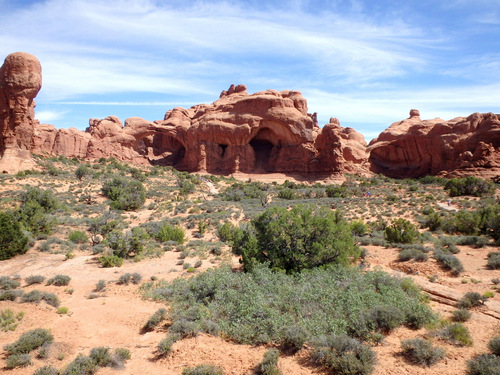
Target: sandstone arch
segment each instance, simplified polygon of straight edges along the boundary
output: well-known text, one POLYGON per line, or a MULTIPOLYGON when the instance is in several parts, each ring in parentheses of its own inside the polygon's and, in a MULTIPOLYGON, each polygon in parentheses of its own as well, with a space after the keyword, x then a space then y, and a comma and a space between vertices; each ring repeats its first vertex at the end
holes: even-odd
POLYGON ((254 137, 250 140, 249 144, 253 150, 254 158, 253 169, 257 172, 268 172, 274 170, 275 163, 281 147, 281 142, 270 128, 261 128, 254 137))

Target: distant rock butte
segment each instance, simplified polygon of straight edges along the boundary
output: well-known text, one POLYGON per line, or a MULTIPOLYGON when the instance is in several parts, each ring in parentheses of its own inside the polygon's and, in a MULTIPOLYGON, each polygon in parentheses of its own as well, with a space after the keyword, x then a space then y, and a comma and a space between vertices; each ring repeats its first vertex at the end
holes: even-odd
POLYGON ((8 56, 0 70, 0 172, 12 172, 33 167, 31 153, 93 159, 103 157, 113 157, 119 160, 141 165, 170 165, 182 170, 226 174, 238 172, 249 173, 265 173, 274 172, 312 176, 348 173, 370 174, 381 173, 394 177, 417 177, 429 174, 464 174, 497 175, 500 167, 499 152, 499 116, 492 114, 474 114, 466 118, 458 118, 447 122, 439 119, 421 121, 419 110, 410 110, 410 118, 393 124, 367 146, 363 136, 351 128, 343 128, 335 118, 321 128, 317 124, 316 114, 309 114, 306 101, 298 91, 280 91, 270 90, 249 94, 245 85, 233 85, 212 104, 199 104, 188 109, 175 108, 167 112, 163 120, 151 122, 137 117, 126 119, 124 125, 115 115, 102 119, 90 119, 88 128, 83 132, 74 128, 57 130, 53 125, 40 124, 34 118, 34 99, 41 87, 41 66, 34 56, 24 53, 15 53, 8 56))

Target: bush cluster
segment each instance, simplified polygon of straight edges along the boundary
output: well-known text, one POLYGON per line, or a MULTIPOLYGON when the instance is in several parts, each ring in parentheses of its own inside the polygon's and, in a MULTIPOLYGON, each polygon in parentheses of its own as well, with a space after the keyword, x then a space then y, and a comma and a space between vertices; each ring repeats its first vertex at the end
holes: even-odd
POLYGON ((272 348, 267 351, 264 355, 262 362, 258 364, 256 369, 256 373, 260 375, 280 375, 282 374, 278 367, 278 361, 280 354, 277 349, 272 348))
POLYGON ((488 349, 492 353, 482 354, 466 362, 468 370, 467 375, 487 375, 496 374, 500 373, 500 336, 495 336, 497 337, 492 338, 488 344, 488 349))
POLYGON ((457 257, 452 254, 441 249, 438 248, 434 250, 434 257, 441 265, 447 269, 451 270, 455 275, 459 275, 464 269, 463 265, 457 257))
POLYGON ((403 351, 403 355, 410 361, 415 364, 429 367, 443 359, 445 355, 445 349, 438 347, 434 347, 429 341, 419 338, 414 339, 403 340, 401 344, 403 351))
POLYGON ((111 349, 107 347, 98 347, 91 349, 91 350, 88 356, 80 354, 70 363, 66 367, 61 373, 61 375, 92 375, 101 367, 122 367, 126 360, 130 359, 130 350, 123 348, 118 348, 111 352, 111 349))
POLYGON ((449 194, 451 197, 469 195, 479 197, 491 194, 495 189, 494 185, 491 181, 487 181, 473 176, 461 178, 453 178, 447 181, 444 187, 445 190, 449 190, 449 194))
POLYGON ((9 259, 16 255, 23 254, 28 250, 28 237, 23 232, 21 226, 14 215, 6 212, 0 212, 0 261, 9 259))
POLYGON ((203 364, 195 367, 188 367, 183 370, 182 375, 224 375, 224 374, 223 370, 219 367, 213 365, 203 364))
POLYGON ((116 177, 111 180, 104 183, 102 190, 103 194, 111 200, 110 207, 117 210, 136 210, 144 205, 146 197, 146 191, 142 183, 137 180, 131 180, 121 177, 116 177))
POLYGON ((48 330, 39 328, 27 332, 21 335, 14 343, 5 345, 3 349, 5 350, 8 356, 6 360, 6 367, 11 368, 28 365, 31 361, 31 357, 29 353, 43 346, 53 342, 53 336, 48 330))
POLYGON ((411 244, 420 240, 420 234, 416 226, 412 224, 412 223, 405 219, 399 218, 400 219, 393 220, 390 225, 385 228, 385 239, 390 242, 393 243, 411 244))
POLYGON ((22 192, 20 197, 21 205, 16 214, 17 219, 21 222, 25 229, 26 229, 34 235, 38 237, 45 234, 50 234, 56 224, 56 220, 52 217, 49 214, 56 210, 60 205, 58 201, 50 190, 43 190, 36 187, 31 187, 22 192))
POLYGON ((273 269, 291 273, 330 264, 338 264, 347 265, 360 256, 360 250, 355 244, 348 225, 339 212, 333 212, 325 208, 320 208, 301 205, 297 205, 289 211, 282 207, 272 207, 254 219, 248 227, 243 230, 242 238, 233 245, 234 253, 241 253, 245 270, 250 271, 257 263, 266 263, 273 269))

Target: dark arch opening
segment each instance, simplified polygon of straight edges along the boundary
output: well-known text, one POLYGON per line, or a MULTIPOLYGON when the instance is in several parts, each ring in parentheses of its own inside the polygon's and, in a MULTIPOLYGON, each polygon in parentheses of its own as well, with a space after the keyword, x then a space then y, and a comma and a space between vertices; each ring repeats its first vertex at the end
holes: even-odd
POLYGON ((185 155, 185 149, 184 145, 172 136, 166 134, 160 133, 156 133, 151 139, 151 145, 152 155, 150 152, 149 159, 153 165, 172 166, 176 166, 181 162, 185 155))
POLYGON ((227 144, 219 144, 219 146, 221 150, 221 157, 224 158, 226 150, 228 146, 227 144))
POLYGON ((255 160, 254 169, 257 171, 263 171, 267 172, 273 170, 270 162, 271 156, 274 146, 274 144, 270 141, 261 137, 261 130, 249 143, 253 149, 255 156, 255 160))

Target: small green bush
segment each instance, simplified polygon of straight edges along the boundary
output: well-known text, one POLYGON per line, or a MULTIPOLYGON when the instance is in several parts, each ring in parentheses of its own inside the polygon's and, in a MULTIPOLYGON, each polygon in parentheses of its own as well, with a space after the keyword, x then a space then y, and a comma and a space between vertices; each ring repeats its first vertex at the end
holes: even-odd
POLYGON ((104 280, 99 280, 96 284, 94 291, 96 292, 100 292, 105 290, 106 286, 106 281, 104 280))
POLYGON ((166 319, 167 315, 167 310, 164 308, 160 308, 151 316, 145 324, 143 328, 143 330, 148 331, 154 330, 160 323, 166 319))
POLYGON ((445 252, 440 249, 434 249, 434 257, 441 265, 447 269, 451 270, 454 275, 459 275, 464 269, 463 265, 457 257, 450 253, 445 252))
POLYGON ((100 263, 101 263, 102 267, 106 268, 117 267, 121 267, 123 263, 123 258, 120 257, 115 255, 104 255, 98 258, 100 263))
POLYGON ((68 286, 71 279, 70 277, 66 275, 59 274, 48 280, 47 281, 46 285, 63 286, 68 286))
POLYGON ((401 343, 403 351, 403 355, 410 361, 415 364, 429 367, 443 359, 445 355, 445 351, 443 348, 435 347, 428 341, 420 338, 412 339, 405 340, 401 343))
POLYGON ((264 355, 262 362, 257 365, 256 373, 260 375, 281 375, 281 371, 277 367, 280 354, 277 349, 272 348, 267 351, 264 355))
POLYGON ((500 336, 496 336, 490 340, 488 344, 488 348, 491 352, 491 353, 495 355, 500 356, 500 336))
POLYGON ((29 276, 24 279, 27 286, 29 286, 35 284, 41 284, 45 281, 45 277, 41 275, 33 275, 29 276))
POLYGON ((405 320, 405 315, 399 308, 392 306, 376 306, 369 310, 366 315, 367 320, 371 322, 375 325, 376 329, 381 331, 387 333, 403 324, 405 320))
POLYGON ((14 216, 5 212, 0 212, 0 261, 9 259, 16 255, 23 254, 28 250, 28 237, 23 232, 20 225, 14 216))
POLYGON ((113 356, 115 363, 117 363, 119 365, 127 360, 128 360, 131 358, 131 354, 129 349, 125 348, 116 348, 114 352, 114 356, 113 356))
POLYGON ((284 349, 292 353, 294 353, 302 349, 303 346, 307 340, 308 336, 308 332, 303 328, 299 326, 293 326, 288 328, 284 331, 283 346, 284 349))
POLYGON ((471 313, 468 310, 464 308, 459 308, 461 309, 454 310, 452 313, 452 320, 455 322, 464 322, 468 321, 471 317, 471 313))
POLYGON ((7 276, 1 276, 0 279, 0 290, 12 290, 17 288, 20 286, 20 282, 11 278, 7 276))
POLYGON ((28 366, 32 364, 31 357, 31 355, 27 353, 23 354, 15 354, 9 355, 6 359, 6 368, 11 369, 18 367, 24 367, 28 366))
POLYGON ((492 354, 482 354, 468 361, 467 362, 467 375, 493 375, 500 374, 500 357, 492 354))
POLYGON ((11 310, 10 309, 6 309, 4 310, 0 310, 0 330, 4 332, 10 331, 14 331, 24 316, 24 312, 22 311, 21 311, 16 314, 11 310))
POLYGON ((75 171, 75 176, 81 181, 87 176, 91 175, 92 173, 92 171, 88 166, 84 165, 80 165, 75 171))
POLYGON ((165 356, 169 354, 171 352, 173 344, 179 340, 181 338, 180 335, 174 333, 170 333, 169 335, 158 343, 157 350, 160 356, 165 356))
POLYGON ((410 244, 419 241, 420 237, 420 234, 416 226, 412 224, 412 223, 405 219, 399 218, 400 219, 393 220, 389 226, 385 230, 385 239, 392 243, 397 243, 410 244))
POLYGON ((412 248, 408 248, 400 251, 398 255, 398 259, 401 261, 408 261, 413 259, 413 260, 422 262, 428 260, 428 255, 422 251, 418 249, 412 248))
POLYGON ((462 299, 460 299, 457 303, 457 307, 463 309, 467 309, 475 307, 480 306, 484 303, 485 299, 480 293, 476 292, 467 292, 462 299))
POLYGON ((97 370, 97 366, 93 359, 87 356, 84 356, 80 354, 70 363, 68 365, 64 371, 63 371, 62 375, 90 375, 94 374, 97 370))
POLYGON ((144 204, 146 197, 146 191, 142 183, 137 180, 131 180, 121 177, 116 177, 109 181, 108 181, 103 185, 102 190, 103 194, 111 200, 111 204, 110 205, 112 209, 121 210, 136 210, 144 204))
POLYGON ((77 231, 79 230, 70 232, 68 237, 69 241, 70 241, 76 244, 79 244, 88 242, 88 238, 87 234, 83 231, 77 231))
POLYGON ((17 354, 27 354, 45 344, 51 343, 53 341, 53 337, 51 333, 46 329, 42 329, 38 328, 27 332, 21 335, 16 342, 4 346, 4 350, 10 355, 17 354))
POLYGON ((311 357, 314 362, 331 370, 338 375, 368 375, 373 371, 375 363, 375 354, 371 348, 350 337, 343 335, 328 335, 318 339, 316 343, 313 344, 315 348, 311 354, 311 357))
POLYGON ((183 228, 176 226, 172 226, 166 223, 159 228, 159 229, 156 235, 156 239, 161 242, 174 241, 178 243, 178 244, 182 244, 186 241, 185 232, 183 228))
POLYGON ((450 198, 451 197, 467 195, 470 195, 478 197, 491 194, 495 189, 494 185, 491 181, 487 181, 473 176, 462 178, 452 178, 445 184, 444 189, 449 191, 450 198))
POLYGON ((48 304, 56 308, 60 306, 60 301, 58 297, 53 293, 47 292, 43 292, 42 295, 42 299, 48 304))
POLYGON ((439 336, 443 338, 450 343, 457 346, 472 346, 473 341, 467 328, 463 324, 459 323, 454 323, 445 327, 440 331, 438 333, 439 336))
POLYGON ((112 356, 110 350, 110 348, 106 347, 97 347, 91 349, 89 356, 94 362, 97 366, 101 367, 105 367, 110 365, 113 361, 112 356))
POLYGON ((59 375, 59 371, 54 367, 49 365, 45 365, 36 370, 33 374, 34 375, 59 375))
POLYGON ((500 252, 491 252, 489 253, 488 254, 488 259, 487 264, 490 269, 500 269, 500 252))
POLYGON ((23 291, 21 290, 8 290, 4 291, 0 290, 0 301, 15 301, 17 298, 18 297, 23 295, 23 291))
POLYGON ((238 227, 231 223, 232 222, 227 221, 222 225, 217 228, 217 234, 219 238, 222 242, 226 242, 237 241, 242 235, 243 231, 238 227))
POLYGON ((37 304, 42 300, 43 294, 41 291, 37 290, 33 290, 29 292, 22 295, 21 300, 21 302, 26 303, 37 303, 37 304))
POLYGON ((213 365, 202 364, 193 368, 188 367, 183 370, 182 375, 224 375, 224 373, 222 369, 213 365))

